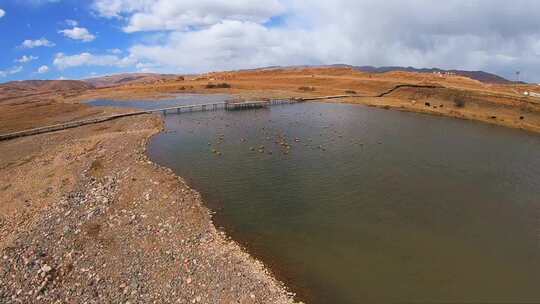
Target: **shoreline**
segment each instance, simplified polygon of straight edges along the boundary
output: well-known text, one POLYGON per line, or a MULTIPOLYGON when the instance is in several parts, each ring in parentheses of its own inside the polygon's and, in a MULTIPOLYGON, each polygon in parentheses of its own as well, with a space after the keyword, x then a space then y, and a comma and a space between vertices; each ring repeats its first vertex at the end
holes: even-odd
MULTIPOLYGON (((463 120, 475 122, 497 126, 525 131, 537 134, 540 134, 540 125, 538 125, 527 123, 517 120, 506 120, 505 118, 497 117, 493 118, 485 113, 481 116, 480 114, 461 112, 456 109, 451 109, 448 111, 440 111, 425 107, 421 104, 408 104, 402 101, 398 102, 385 102, 384 98, 379 98, 374 102, 362 100, 365 99, 374 99, 370 97, 356 99, 360 101, 353 100, 337 101, 326 100, 315 102, 359 105, 378 108, 388 110, 394 110, 413 113, 463 120)), ((516 117, 520 117, 519 116, 516 112, 516 117)), ((443 101, 439 103, 445 103, 443 101)))
MULTIPOLYGON (((160 131, 152 135, 146 139, 145 149, 144 153, 149 162, 151 162, 153 166, 166 174, 171 174, 178 179, 179 183, 183 185, 195 194, 199 199, 199 203, 201 208, 205 209, 209 217, 209 222, 212 228, 213 232, 220 236, 224 242, 228 242, 233 246, 238 248, 238 254, 254 266, 254 271, 262 274, 268 277, 271 283, 276 285, 290 300, 297 295, 291 291, 286 283, 278 278, 268 265, 251 253, 249 249, 231 236, 223 229, 218 228, 215 221, 215 215, 217 212, 212 210, 205 201, 202 194, 187 182, 184 177, 177 175, 172 169, 158 164, 150 159, 147 152, 150 143, 153 137, 158 136, 161 132, 166 132, 165 121, 161 116, 163 127, 160 131)), ((302 304, 303 302, 295 301, 289 303, 297 303, 302 304)))
MULTIPOLYGON (((213 301, 252 303, 293 303, 295 297, 279 279, 279 266, 274 274, 253 253, 216 227, 211 209, 198 193, 171 170, 150 161, 146 151, 151 138, 163 131, 164 120, 157 115, 141 115, 0 142, 0 241, 0 299, 10 303, 72 300, 76 302, 164 302, 201 303, 213 301)), ((399 89, 384 97, 360 97, 322 102, 353 104, 468 120, 540 133, 540 104, 520 97, 512 97, 471 90, 466 95, 465 106, 457 107, 455 101, 465 92, 450 86, 442 89, 399 89)), ((3 103, 3 130, 19 130, 28 126, 68 122, 81 117, 96 117, 125 112, 118 108, 97 108, 83 103, 90 98, 114 99, 120 95, 127 100, 143 96, 168 98, 185 92, 171 92, 182 81, 151 87, 127 87, 85 92, 52 102, 27 100, 23 98, 3 103)), ((314 77, 311 72, 296 77, 272 79, 276 75, 253 74, 259 78, 250 83, 250 74, 231 79, 232 90, 204 89, 207 79, 192 83, 198 87, 187 94, 225 94, 244 99, 325 96, 338 95, 349 89, 371 95, 400 83, 403 79, 393 79, 380 83, 356 74, 344 76, 338 73, 314 77), (313 93, 299 90, 300 86, 313 85, 313 93)))
POLYGON ((147 146, 152 137, 163 130, 163 120, 154 114, 57 132, 12 140, 0 144, 0 151, 7 156, 0 161, 0 169, 4 173, 0 179, 4 186, 0 192, 0 200, 11 203, 2 207, 0 221, 0 252, 0 298, 9 303, 30 303, 72 300, 78 302, 154 302, 204 303, 215 301, 239 301, 243 303, 293 303, 293 294, 269 272, 265 266, 215 227, 210 211, 203 202, 199 193, 191 188, 170 170, 151 162, 146 153, 147 146), (33 152, 29 159, 21 162, 18 150, 23 146, 33 152))
MULTIPOLYGON (((469 117, 460 113, 456 112, 455 114, 447 114, 429 111, 424 111, 416 109, 406 108, 398 106, 390 107, 392 110, 396 110, 402 112, 414 113, 419 114, 445 118, 462 120, 490 125, 529 132, 536 134, 540 134, 540 126, 526 125, 527 126, 512 124, 514 123, 506 123, 489 119, 481 119, 477 117, 469 117)), ((385 106, 374 104, 368 104, 350 103, 344 102, 344 104, 362 105, 370 107, 374 107, 382 109, 386 109, 385 106)))

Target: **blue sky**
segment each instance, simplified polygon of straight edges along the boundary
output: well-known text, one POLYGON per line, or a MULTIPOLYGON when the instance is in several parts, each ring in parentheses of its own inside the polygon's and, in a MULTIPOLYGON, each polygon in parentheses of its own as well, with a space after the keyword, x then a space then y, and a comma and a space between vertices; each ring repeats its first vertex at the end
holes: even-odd
POLYGON ((0 0, 0 45, 2 52, 0 59, 0 82, 27 79, 75 79, 122 72, 150 72, 195 73, 220 70, 230 70, 279 65, 325 64, 344 63, 354 65, 436 67, 448 69, 483 70, 513 79, 516 71, 520 71, 524 80, 540 83, 540 0, 453 0, 449 1, 413 0, 257 0, 45 0, 0 0))
POLYGON ((22 66, 23 71, 0 78, 0 82, 12 80, 41 78, 39 79, 78 78, 86 77, 96 74, 103 74, 124 71, 135 71, 134 67, 117 68, 108 66, 82 67, 60 70, 54 67, 52 63, 57 53, 76 54, 87 52, 111 53, 113 49, 124 50, 138 37, 123 33, 117 21, 97 18, 90 11, 90 2, 73 0, 53 2, 41 1, 25 1, 10 0, 0 3, 0 9, 4 10, 5 14, 0 20, 0 32, 3 36, 0 40, 0 47, 3 51, 0 60, 0 70, 8 71, 22 66), (85 42, 66 37, 58 31, 73 28, 66 20, 72 20, 77 21, 79 27, 87 28, 96 37, 93 41, 85 42), (24 40, 39 40, 44 38, 55 45, 51 47, 43 47, 25 48, 20 46, 24 40), (37 58, 25 63, 15 61, 24 56, 37 58), (48 72, 40 74, 36 71, 43 66, 48 66, 48 72))

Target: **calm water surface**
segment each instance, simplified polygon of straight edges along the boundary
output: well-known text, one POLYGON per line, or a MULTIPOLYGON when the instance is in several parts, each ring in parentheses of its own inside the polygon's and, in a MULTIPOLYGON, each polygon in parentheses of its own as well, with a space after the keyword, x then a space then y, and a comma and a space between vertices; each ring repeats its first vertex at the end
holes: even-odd
POLYGON ((279 106, 266 110, 195 113, 165 116, 168 131, 153 138, 148 152, 153 160, 174 170, 201 192, 211 208, 217 211, 216 220, 231 235, 272 268, 305 301, 317 303, 540 303, 540 137, 526 132, 459 120, 382 110, 360 106, 316 103, 279 106), (263 154, 257 150, 264 145, 263 154))
POLYGON ((182 105, 202 104, 206 103, 219 102, 229 99, 230 95, 218 94, 207 95, 195 94, 181 94, 168 99, 152 100, 130 100, 120 101, 105 99, 97 99, 86 103, 93 106, 109 106, 133 108, 137 109, 150 110, 171 107, 182 105))

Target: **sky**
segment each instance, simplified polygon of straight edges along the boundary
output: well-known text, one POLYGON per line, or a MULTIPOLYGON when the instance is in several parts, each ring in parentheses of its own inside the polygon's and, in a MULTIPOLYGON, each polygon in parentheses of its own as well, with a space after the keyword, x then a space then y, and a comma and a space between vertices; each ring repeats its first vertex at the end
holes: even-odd
POLYGON ((498 74, 512 80, 516 79, 516 71, 520 71, 522 80, 540 84, 540 1, 536 0, 332 0, 40 0, 0 0, 0 82, 30 79, 79 79, 125 72, 151 72, 187 74, 283 65, 349 64, 353 65, 435 67, 446 69, 481 70, 498 74))

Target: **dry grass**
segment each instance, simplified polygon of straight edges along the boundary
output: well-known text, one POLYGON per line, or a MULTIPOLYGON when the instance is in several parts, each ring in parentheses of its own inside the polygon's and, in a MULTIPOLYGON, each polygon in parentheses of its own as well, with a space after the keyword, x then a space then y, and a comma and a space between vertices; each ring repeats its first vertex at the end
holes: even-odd
POLYGON ((211 90, 220 91, 244 99, 311 97, 349 94, 351 95, 376 96, 399 85, 429 85, 437 88, 401 88, 382 98, 351 98, 334 102, 361 103, 376 106, 386 105, 405 110, 478 120, 533 130, 540 129, 540 99, 522 96, 523 90, 534 91, 533 85, 502 85, 486 84, 463 77, 437 77, 430 74, 404 73, 368 74, 345 68, 300 68, 294 69, 249 71, 213 73, 201 77, 151 84, 133 84, 110 88, 89 90, 79 95, 66 98, 50 96, 54 103, 46 104, 42 95, 34 98, 20 98, 15 101, 9 101, 10 105, 0 103, 0 129, 20 129, 53 121, 60 122, 73 119, 76 113, 80 115, 83 108, 66 105, 91 99, 106 98, 122 100, 136 99, 171 98, 167 94, 190 93, 207 93, 211 90), (32 99, 40 99, 39 111, 30 111, 32 99), (70 109, 75 111, 71 116, 67 113, 70 109), (491 120, 490 116, 498 116, 491 120), (49 113, 45 116, 43 110, 49 113), (424 106, 429 102, 429 107, 424 106))

